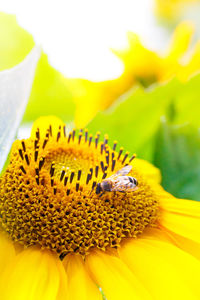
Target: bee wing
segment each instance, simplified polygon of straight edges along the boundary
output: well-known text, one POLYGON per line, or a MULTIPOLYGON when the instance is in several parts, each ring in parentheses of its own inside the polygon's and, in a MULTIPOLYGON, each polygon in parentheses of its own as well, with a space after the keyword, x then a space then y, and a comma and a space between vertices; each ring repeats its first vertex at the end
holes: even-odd
POLYGON ((138 190, 138 187, 136 186, 132 188, 128 188, 128 191, 134 191, 138 190))
POLYGON ((131 171, 132 167, 131 165, 128 165, 124 167, 115 173, 117 174, 115 175, 120 175, 125 176, 126 175, 131 171))
POLYGON ((128 192, 135 191, 139 188, 135 186, 136 187, 132 187, 128 186, 122 182, 121 181, 121 185, 120 183, 116 184, 113 185, 112 190, 113 191, 125 192, 130 191, 128 192))

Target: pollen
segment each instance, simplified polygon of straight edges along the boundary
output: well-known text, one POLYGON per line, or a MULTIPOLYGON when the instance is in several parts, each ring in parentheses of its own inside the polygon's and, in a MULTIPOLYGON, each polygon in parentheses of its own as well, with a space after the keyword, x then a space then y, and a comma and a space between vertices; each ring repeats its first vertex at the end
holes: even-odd
POLYGON ((50 125, 45 136, 41 136, 39 128, 35 131, 35 136, 28 139, 14 142, 11 153, 10 162, 0 181, 0 225, 9 235, 13 241, 21 244, 25 247, 37 245, 44 249, 49 249, 57 253, 62 260, 67 254, 74 252, 83 256, 87 255, 95 247, 104 250, 110 247, 115 248, 119 247, 123 239, 130 237, 136 237, 144 231, 148 226, 155 226, 158 218, 158 199, 140 170, 134 165, 135 155, 131 156, 121 148, 117 151, 118 146, 116 140, 111 147, 108 143, 108 138, 107 134, 101 142, 99 131, 95 136, 89 135, 87 130, 73 131, 66 135, 64 126, 60 126, 57 133, 53 133, 50 125), (132 164, 132 171, 128 175, 136 178, 138 182, 138 189, 134 191, 125 190, 124 192, 116 191, 108 191, 96 192, 97 185, 128 164, 132 164))

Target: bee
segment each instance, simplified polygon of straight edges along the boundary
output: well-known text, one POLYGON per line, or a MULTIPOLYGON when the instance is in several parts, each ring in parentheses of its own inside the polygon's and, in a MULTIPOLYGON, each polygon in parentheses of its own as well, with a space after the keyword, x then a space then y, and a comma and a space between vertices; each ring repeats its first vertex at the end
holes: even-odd
POLYGON ((105 191, 110 192, 114 191, 114 192, 118 191, 119 192, 134 191, 138 189, 137 185, 138 183, 136 179, 134 177, 128 176, 126 175, 131 171, 132 167, 133 166, 127 165, 118 171, 113 175, 108 178, 97 184, 96 189, 96 195, 102 192, 101 196, 105 191))

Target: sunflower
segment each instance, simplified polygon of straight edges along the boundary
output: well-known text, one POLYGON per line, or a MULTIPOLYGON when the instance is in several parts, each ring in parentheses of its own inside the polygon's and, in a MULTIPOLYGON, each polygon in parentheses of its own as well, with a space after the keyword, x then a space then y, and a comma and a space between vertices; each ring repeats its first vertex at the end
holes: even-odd
POLYGON ((154 0, 155 4, 155 12, 158 16, 159 17, 166 19, 166 21, 174 22, 175 21, 181 17, 187 10, 187 9, 191 10, 191 8, 196 9, 195 3, 196 4, 200 3, 199 2, 199 0, 154 0))
POLYGON ((160 178, 159 171, 148 163, 124 151, 123 147, 118 147, 116 140, 110 147, 107 134, 101 142, 99 131, 94 137, 85 130, 66 132, 65 124, 54 118, 41 119, 34 123, 30 139, 14 141, 11 153, 10 163, 0 180, 0 222, 1 226, 0 261, 1 275, 0 282, 1 300, 26 300, 103 299, 167 299, 199 299, 200 295, 199 283, 200 271, 200 207, 199 202, 177 199, 163 190, 159 184, 160 178), (138 189, 121 191, 96 191, 103 179, 109 181, 109 177, 127 165, 132 165, 132 171, 127 175, 138 180, 138 189))
POLYGON ((165 83, 175 77, 181 82, 186 82, 193 76, 199 72, 200 68, 200 41, 197 41, 193 47, 191 44, 192 37, 194 33, 194 23, 187 21, 183 21, 175 29, 166 50, 161 54, 153 51, 145 47, 139 37, 132 32, 128 32, 127 35, 128 46, 124 49, 118 50, 112 48, 112 52, 120 59, 124 66, 124 72, 116 79, 98 82, 94 82, 84 79, 67 79, 66 84, 71 93, 76 104, 75 121, 76 126, 79 128, 86 126, 91 119, 95 117, 98 111, 102 111, 108 108, 122 95, 134 87, 138 87, 138 84, 146 88, 157 82, 160 84, 165 83))
POLYGON ((147 87, 153 83, 158 82, 166 82, 176 76, 180 81, 185 82, 192 76, 200 70, 200 60, 199 41, 193 46, 191 46, 191 42, 194 32, 194 24, 189 21, 182 21, 175 29, 170 40, 170 42, 167 48, 162 55, 144 47, 141 41, 137 35, 131 32, 127 32, 128 44, 128 48, 123 50, 113 50, 114 54, 117 55, 124 64, 125 68, 124 74, 126 74, 127 78, 133 78, 145 87, 147 87), (190 54, 188 51, 190 47, 191 49, 190 54))

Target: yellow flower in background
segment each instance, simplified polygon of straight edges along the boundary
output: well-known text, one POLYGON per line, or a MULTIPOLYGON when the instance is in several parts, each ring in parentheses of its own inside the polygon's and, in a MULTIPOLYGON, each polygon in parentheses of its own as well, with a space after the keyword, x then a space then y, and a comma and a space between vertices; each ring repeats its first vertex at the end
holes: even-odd
POLYGON ((185 58, 188 49, 190 45, 191 40, 194 30, 194 25, 190 22, 181 22, 177 27, 174 32, 169 45, 169 48, 164 55, 160 55, 143 47, 141 43, 134 33, 128 33, 129 48, 124 51, 114 51, 124 63, 125 67, 124 73, 128 73, 130 77, 133 76, 135 80, 141 82, 144 86, 148 86, 152 83, 157 82, 163 82, 170 79, 175 76, 181 80, 188 80, 191 75, 200 70, 200 62, 199 41, 195 46, 192 54, 185 58))
POLYGON ((140 83, 145 86, 158 81, 160 77, 161 67, 161 60, 157 54, 145 48, 141 43, 137 35, 130 33, 128 34, 129 48, 121 52, 114 50, 112 50, 122 61, 124 65, 124 71, 120 77, 112 80, 97 82, 81 79, 72 79, 67 82, 69 90, 71 90, 76 104, 75 121, 75 125, 79 128, 86 126, 92 118, 96 115, 98 111, 107 109, 110 105, 131 88, 140 83))
MULTIPOLYGON (((156 82, 164 82, 175 76, 184 81, 200 70, 200 50, 199 41, 195 46, 192 54, 185 57, 188 49, 194 28, 192 24, 188 22, 184 22, 177 27, 172 38, 169 49, 165 55, 161 55, 148 49, 143 45, 138 36, 132 33, 128 33, 128 38, 129 44, 128 48, 121 51, 113 50, 114 54, 118 56, 124 65, 124 71, 120 77, 115 79, 101 82, 94 82, 83 79, 72 79, 64 77, 62 74, 49 65, 47 56, 43 53, 37 67, 33 87, 24 117, 24 123, 30 123, 41 115, 46 115, 55 114, 69 123, 74 123, 76 127, 81 128, 87 125, 98 112, 106 109, 126 92, 139 84, 146 87, 156 82)), ((20 62, 30 51, 34 44, 32 36, 18 25, 14 16, 0 13, 0 38, 1 42, 0 51, 1 56, 0 61, 0 69, 10 68, 20 62)))
POLYGON ((71 92, 74 100, 76 104, 75 119, 74 121, 77 128, 81 128, 87 125, 95 116, 98 112, 106 109, 124 93, 136 83, 135 78, 130 76, 127 73, 123 73, 119 78, 112 80, 105 81, 101 82, 93 82, 88 80, 82 79, 69 79, 66 81, 66 85, 71 92))
POLYGON ((13 144, 9 166, 0 179, 0 221, 1 225, 0 262, 1 273, 0 282, 1 300, 27 300, 102 299, 101 290, 107 299, 199 299, 200 295, 199 285, 200 265, 200 203, 192 201, 177 199, 163 190, 159 184, 160 178, 159 171, 147 162, 130 156, 114 141, 113 145, 108 145, 108 136, 101 142, 99 131, 93 138, 87 131, 72 132, 66 133, 65 127, 59 119, 45 118, 36 122, 29 139, 17 141, 13 144), (133 165, 129 175, 137 179, 138 183, 137 190, 121 192, 105 191, 97 194, 97 188, 103 179, 107 179, 127 164, 133 165))
POLYGON ((200 70, 200 47, 198 41, 194 47, 193 53, 188 55, 187 51, 188 51, 194 30, 194 25, 190 22, 182 22, 175 30, 168 49, 164 55, 159 54, 148 49, 143 46, 139 38, 136 34, 129 32, 128 35, 129 48, 120 51, 112 50, 114 54, 118 56, 124 65, 124 73, 118 78, 113 80, 101 82, 93 82, 82 79, 72 79, 67 82, 69 90, 71 90, 76 104, 75 123, 78 128, 84 127, 96 114, 99 110, 103 110, 109 107, 117 99, 131 88, 139 83, 146 87, 156 82, 163 83, 175 77, 182 81, 186 81, 200 70))
POLYGON ((162 69, 162 61, 158 54, 144 47, 141 42, 138 36, 131 32, 127 33, 128 44, 128 48, 119 51, 117 50, 112 50, 115 55, 117 55, 124 64, 124 74, 129 78, 134 78, 134 82, 140 82, 143 86, 148 86, 153 83, 158 81, 161 75, 162 69))
POLYGON ((193 75, 200 71, 200 57, 199 40, 192 49, 191 53, 188 53, 189 47, 191 47, 191 41, 194 31, 194 25, 190 22, 182 22, 177 27, 174 32, 171 42, 169 46, 169 51, 163 59, 162 64, 162 70, 160 80, 161 82, 170 79, 175 76, 181 81, 186 81, 193 75))
POLYGON ((172 21, 178 17, 189 7, 199 2, 199 0, 155 0, 155 11, 156 13, 159 17, 167 19, 168 21, 172 21))

